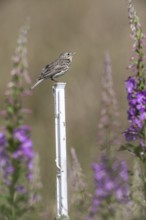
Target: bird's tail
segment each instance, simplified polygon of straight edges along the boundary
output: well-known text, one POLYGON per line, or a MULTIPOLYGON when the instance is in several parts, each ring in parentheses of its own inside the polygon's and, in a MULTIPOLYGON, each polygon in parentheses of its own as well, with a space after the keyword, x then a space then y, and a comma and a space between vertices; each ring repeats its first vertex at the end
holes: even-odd
POLYGON ((36 83, 30 87, 30 90, 33 90, 37 85, 41 83, 44 79, 38 79, 36 83))

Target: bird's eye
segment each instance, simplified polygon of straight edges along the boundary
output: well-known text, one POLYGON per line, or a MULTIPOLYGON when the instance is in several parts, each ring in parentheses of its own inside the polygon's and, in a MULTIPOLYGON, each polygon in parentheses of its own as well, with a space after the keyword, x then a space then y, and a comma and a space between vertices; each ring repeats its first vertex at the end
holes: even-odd
POLYGON ((67 53, 68 56, 70 56, 70 53, 67 53))

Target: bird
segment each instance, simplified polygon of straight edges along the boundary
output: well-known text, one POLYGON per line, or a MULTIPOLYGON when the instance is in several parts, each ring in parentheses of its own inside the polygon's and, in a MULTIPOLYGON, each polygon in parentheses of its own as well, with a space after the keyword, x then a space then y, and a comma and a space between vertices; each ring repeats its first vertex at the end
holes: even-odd
POLYGON ((42 68, 40 75, 37 79, 35 83, 30 87, 30 90, 32 90, 43 81, 47 79, 51 79, 52 81, 57 82, 56 78, 61 76, 64 75, 65 72, 69 70, 70 66, 70 65, 72 61, 73 55, 77 52, 63 52, 65 53, 61 53, 57 59, 49 64, 48 64, 42 68))

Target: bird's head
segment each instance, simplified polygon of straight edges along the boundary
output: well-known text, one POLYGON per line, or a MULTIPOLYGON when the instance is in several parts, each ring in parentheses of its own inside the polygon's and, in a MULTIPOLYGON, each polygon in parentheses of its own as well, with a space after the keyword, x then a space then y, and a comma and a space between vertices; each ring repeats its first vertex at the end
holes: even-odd
POLYGON ((71 62, 72 60, 73 55, 77 52, 63 52, 65 53, 61 53, 59 57, 59 58, 64 59, 69 59, 71 62))

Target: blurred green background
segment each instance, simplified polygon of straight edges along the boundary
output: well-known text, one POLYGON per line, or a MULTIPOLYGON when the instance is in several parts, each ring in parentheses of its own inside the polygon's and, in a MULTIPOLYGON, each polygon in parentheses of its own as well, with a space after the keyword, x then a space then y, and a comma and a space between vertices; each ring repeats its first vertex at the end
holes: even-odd
MULTIPOLYGON (((109 1, 105 0, 40 0, 0 0, 0 69, 1 73, 0 84, 0 108, 3 109, 4 93, 7 84, 10 79, 10 71, 12 67, 11 57, 14 52, 19 29, 24 23, 27 17, 30 16, 30 29, 28 37, 28 54, 29 70, 32 80, 35 80, 43 66, 57 57, 61 52, 68 51, 76 51, 70 71, 64 76, 60 80, 67 83, 66 90, 66 107, 67 129, 67 139, 68 155, 70 147, 75 147, 78 157, 84 172, 87 176, 90 185, 92 176, 90 168, 91 162, 98 156, 99 148, 96 143, 98 117, 100 108, 101 78, 103 71, 103 63, 104 53, 108 50, 111 56, 112 63, 113 77, 115 89, 119 103, 120 114, 121 132, 125 129, 127 125, 126 114, 127 106, 124 82, 129 73, 126 69, 131 55, 132 42, 129 36, 129 31, 127 7, 127 1, 113 0, 109 1)), ((49 208, 53 203, 55 198, 55 154, 54 131, 54 106, 52 92, 53 81, 46 81, 34 90, 32 96, 28 97, 25 106, 32 109, 33 113, 28 117, 27 121, 32 128, 32 136, 35 150, 40 153, 41 172, 41 176, 44 186, 43 190, 44 200, 49 208)), ((146 8, 146 0, 135 0, 133 3, 142 22, 143 30, 146 34, 146 28, 145 24, 146 16, 145 12, 146 8)))

